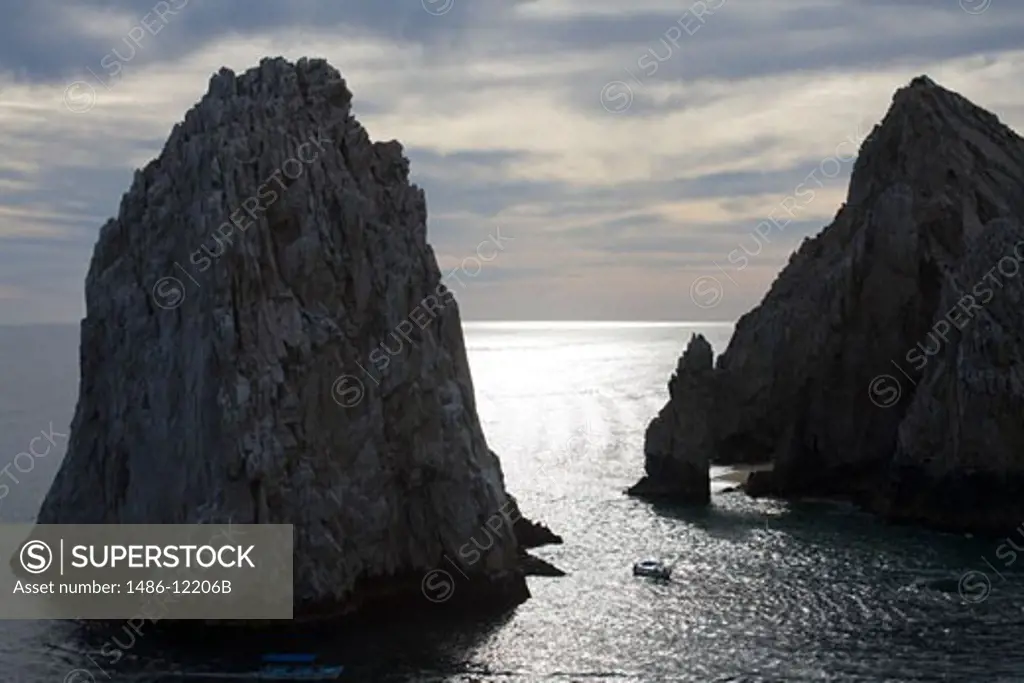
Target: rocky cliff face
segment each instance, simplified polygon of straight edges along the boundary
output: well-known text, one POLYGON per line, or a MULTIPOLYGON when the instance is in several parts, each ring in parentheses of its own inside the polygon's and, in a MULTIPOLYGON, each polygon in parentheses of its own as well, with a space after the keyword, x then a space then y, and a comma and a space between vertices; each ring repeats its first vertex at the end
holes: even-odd
POLYGON ((652 499, 668 499, 693 504, 707 504, 710 500, 709 462, 714 452, 715 444, 711 430, 714 418, 713 353, 712 347, 702 335, 694 335, 678 363, 677 368, 668 385, 670 400, 649 425, 645 435, 645 476, 627 491, 630 495, 652 499))
POLYGON ((528 596, 510 523, 493 523, 511 511, 498 458, 490 452, 478 421, 458 310, 427 241, 424 192, 408 181, 409 165, 398 142, 373 142, 350 112, 351 94, 338 72, 322 60, 267 60, 239 77, 225 68, 211 79, 208 92, 173 130, 159 158, 137 173, 116 217, 103 226, 86 282, 87 313, 81 331, 81 386, 67 456, 39 515, 39 523, 188 523, 214 521, 295 523, 295 611, 343 613, 385 597, 421 602, 421 577, 445 558, 458 564, 467 578, 453 596, 476 607, 520 601, 528 596), (472 539, 480 552, 460 553, 472 539))
POLYGON ((922 76, 897 92, 883 121, 865 141, 855 164, 847 200, 830 226, 798 249, 759 306, 739 320, 732 340, 714 368, 714 387, 721 400, 713 424, 716 463, 774 461, 776 471, 753 476, 749 490, 786 496, 849 495, 890 516, 956 529, 995 529, 1020 523, 1024 510, 1024 358, 1024 239, 1019 222, 1024 215, 1024 141, 989 113, 922 76))

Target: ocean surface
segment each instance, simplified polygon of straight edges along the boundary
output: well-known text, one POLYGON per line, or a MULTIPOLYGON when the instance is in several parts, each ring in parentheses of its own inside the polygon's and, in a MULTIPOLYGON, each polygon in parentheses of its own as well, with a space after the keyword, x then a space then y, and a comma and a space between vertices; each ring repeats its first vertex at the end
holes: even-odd
MULTIPOLYGON (((387 629, 323 634, 280 646, 316 651, 323 661, 347 665, 341 681, 609 681, 614 683, 660 681, 1024 681, 1024 574, 995 555, 1000 542, 887 526, 847 507, 826 503, 785 504, 716 491, 711 508, 699 511, 656 506, 625 497, 621 491, 641 475, 643 429, 667 398, 667 381, 691 333, 703 332, 720 352, 731 334, 730 325, 575 323, 467 323, 466 334, 481 419, 492 448, 501 456, 507 484, 529 517, 548 523, 567 542, 535 551, 569 573, 565 578, 529 578, 533 598, 500 618, 443 625, 396 617, 387 629), (659 583, 631 576, 632 562, 649 556, 678 562, 671 582, 659 583), (920 582, 947 578, 946 590, 927 589, 920 582)), ((18 478, 0 502, 3 522, 31 521, 60 461, 78 389, 77 326, 0 327, 0 469, 43 431, 60 444, 44 457, 8 470, 18 478)), ((140 635, 120 664, 112 667, 97 653, 102 644, 69 623, 0 622, 0 680, 29 683, 154 682, 184 680, 175 674, 254 661, 264 643, 171 645, 140 635)))

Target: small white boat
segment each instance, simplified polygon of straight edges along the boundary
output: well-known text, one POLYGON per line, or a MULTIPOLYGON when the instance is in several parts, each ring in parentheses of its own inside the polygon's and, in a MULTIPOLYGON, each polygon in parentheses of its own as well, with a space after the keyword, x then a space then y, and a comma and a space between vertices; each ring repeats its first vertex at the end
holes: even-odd
POLYGON ((671 575, 672 567, 658 560, 645 560, 637 562, 633 566, 633 574, 636 576, 643 576, 661 579, 669 579, 671 575))

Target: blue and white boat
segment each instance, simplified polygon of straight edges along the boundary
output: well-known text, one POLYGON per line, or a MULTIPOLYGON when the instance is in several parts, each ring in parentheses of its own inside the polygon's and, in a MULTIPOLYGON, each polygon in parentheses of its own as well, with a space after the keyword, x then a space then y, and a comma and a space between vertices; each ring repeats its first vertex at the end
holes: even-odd
POLYGON ((182 675, 191 678, 262 681, 331 681, 340 679, 344 670, 342 665, 315 664, 316 656, 311 654, 267 654, 262 657, 263 666, 256 670, 244 672, 190 672, 182 675))

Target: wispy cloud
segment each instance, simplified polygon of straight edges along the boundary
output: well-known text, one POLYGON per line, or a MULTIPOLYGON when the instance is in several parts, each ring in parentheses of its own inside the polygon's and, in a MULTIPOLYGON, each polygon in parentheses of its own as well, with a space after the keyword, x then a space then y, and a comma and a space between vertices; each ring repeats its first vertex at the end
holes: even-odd
POLYGON ((209 76, 224 64, 240 72, 268 55, 325 57, 341 70, 355 94, 354 111, 375 139, 397 138, 406 145, 414 179, 428 192, 430 238, 439 254, 463 254, 498 225, 518 238, 488 281, 458 295, 466 318, 734 318, 757 302, 798 241, 827 224, 844 197, 849 168, 827 182, 817 197, 737 280, 735 295, 709 313, 690 302, 686 289, 749 234, 840 141, 880 120, 894 90, 921 72, 996 112, 1009 126, 1024 130, 1024 92, 1017 86, 1024 61, 1024 6, 997 0, 973 15, 951 2, 826 0, 704 1, 717 8, 697 32, 662 42, 692 4, 670 1, 554 0, 518 2, 450 0, 450 5, 409 0, 338 4, 326 0, 254 1, 241 13, 235 5, 176 1, 181 11, 166 18, 159 32, 141 37, 114 81, 101 63, 114 49, 128 57, 127 37, 155 7, 153 0, 86 0, 27 4, 0 27, 0 269, 0 322, 70 319, 82 316, 82 281, 99 227, 116 209, 134 171, 156 155, 174 123, 204 93, 209 76), (631 86, 630 107, 614 115, 601 104, 602 87, 619 80, 631 86), (89 83, 68 95, 69 84, 89 83))

